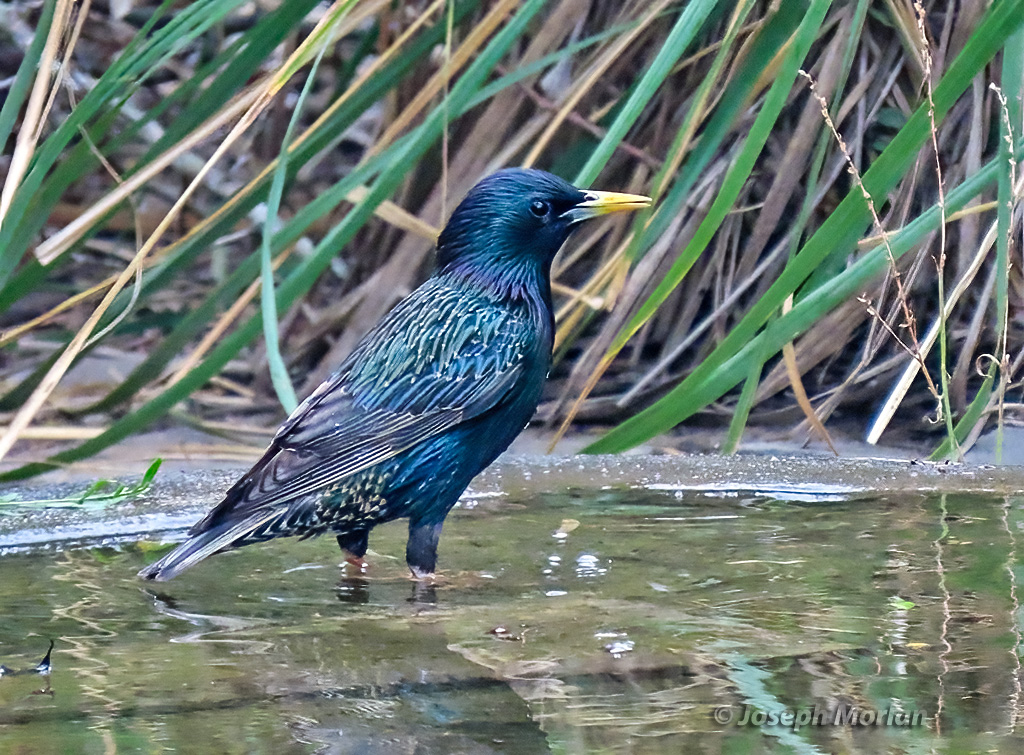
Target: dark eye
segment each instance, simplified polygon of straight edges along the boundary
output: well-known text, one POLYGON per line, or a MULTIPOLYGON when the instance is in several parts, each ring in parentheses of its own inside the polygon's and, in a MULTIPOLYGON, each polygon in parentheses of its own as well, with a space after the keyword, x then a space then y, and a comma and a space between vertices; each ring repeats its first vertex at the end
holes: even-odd
POLYGON ((550 206, 547 202, 540 200, 534 200, 530 206, 530 210, 536 217, 540 218, 549 214, 550 210, 550 206))

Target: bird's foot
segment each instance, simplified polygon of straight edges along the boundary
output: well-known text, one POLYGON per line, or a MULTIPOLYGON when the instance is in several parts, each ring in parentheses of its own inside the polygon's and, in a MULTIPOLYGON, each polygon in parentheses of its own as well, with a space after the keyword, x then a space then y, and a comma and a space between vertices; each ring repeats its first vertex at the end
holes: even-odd
POLYGON ((418 584, 429 585, 438 588, 461 590, 466 589, 477 589, 494 583, 495 577, 489 573, 472 570, 446 569, 442 571, 429 573, 423 572, 417 574, 416 570, 410 567, 410 580, 418 584))
POLYGON ((365 559, 359 556, 355 556, 350 554, 346 558, 343 567, 347 573, 351 572, 358 575, 367 574, 369 566, 365 559))
POLYGON ((491 578, 483 576, 478 571, 466 571, 454 569, 447 569, 442 572, 425 572, 409 565, 410 573, 410 581, 421 585, 442 588, 476 588, 490 582, 491 578))
POLYGON ((428 571, 413 565, 409 565, 411 579, 419 581, 425 581, 434 582, 438 579, 436 573, 433 571, 428 571))

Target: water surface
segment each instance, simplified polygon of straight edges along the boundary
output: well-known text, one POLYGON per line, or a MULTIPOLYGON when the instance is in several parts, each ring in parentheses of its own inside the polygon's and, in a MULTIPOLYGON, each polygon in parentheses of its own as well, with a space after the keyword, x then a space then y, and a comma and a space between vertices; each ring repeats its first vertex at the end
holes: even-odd
POLYGON ((9 552, 0 557, 0 660, 8 669, 29 671, 54 637, 53 673, 0 676, 0 752, 421 753, 939 752, 1022 751, 1019 583, 1024 577, 1016 542, 1024 522, 1024 498, 990 495, 881 495, 845 490, 692 491, 654 485, 644 489, 574 490, 472 499, 450 516, 440 549, 441 580, 432 588, 409 581, 403 561, 405 530, 399 522, 373 531, 367 576, 345 575, 333 539, 275 542, 214 557, 169 584, 143 584, 133 575, 155 552, 145 544, 9 552), (769 717, 810 715, 818 707, 818 725, 765 725, 769 717))

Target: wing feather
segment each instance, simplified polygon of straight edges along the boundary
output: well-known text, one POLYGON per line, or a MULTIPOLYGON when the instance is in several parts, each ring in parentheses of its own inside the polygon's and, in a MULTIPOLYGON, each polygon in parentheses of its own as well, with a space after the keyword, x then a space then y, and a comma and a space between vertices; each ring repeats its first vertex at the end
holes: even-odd
POLYGON ((499 307, 481 294, 472 295, 450 281, 435 277, 400 303, 360 344, 338 370, 303 402, 282 426, 261 460, 226 495, 224 501, 192 530, 199 533, 226 520, 250 516, 253 511, 295 500, 393 457, 498 405, 522 376, 525 368, 523 344, 532 342, 534 324, 525 313, 499 307))

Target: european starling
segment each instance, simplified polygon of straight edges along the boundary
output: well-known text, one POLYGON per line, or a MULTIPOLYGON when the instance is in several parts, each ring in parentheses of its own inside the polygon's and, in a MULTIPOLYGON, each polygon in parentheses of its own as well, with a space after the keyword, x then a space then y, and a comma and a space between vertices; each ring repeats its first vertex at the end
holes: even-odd
POLYGON ((406 559, 414 577, 432 575, 443 521, 473 477, 490 464, 524 428, 536 408, 551 361, 553 337, 550 273, 552 259, 580 221, 609 213, 649 206, 647 197, 579 189, 555 176, 539 170, 505 169, 480 181, 457 207, 437 241, 437 269, 430 278, 393 308, 364 338, 330 378, 320 385, 285 421, 262 458, 226 494, 223 500, 189 531, 188 541, 139 573, 144 579, 167 580, 214 553, 283 536, 309 537, 331 531, 351 561, 359 562, 367 549, 368 532, 377 524, 404 517, 410 519, 406 559))

